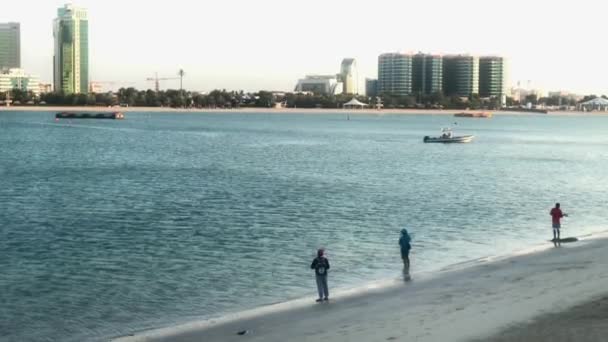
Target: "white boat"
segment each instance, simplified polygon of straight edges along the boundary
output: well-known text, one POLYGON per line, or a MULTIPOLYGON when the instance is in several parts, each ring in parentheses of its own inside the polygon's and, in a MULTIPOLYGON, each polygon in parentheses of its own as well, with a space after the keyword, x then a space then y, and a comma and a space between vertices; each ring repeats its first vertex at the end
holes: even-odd
POLYGON ((424 143, 467 143, 472 141, 474 137, 473 135, 457 136, 453 136, 451 129, 447 128, 442 129, 442 134, 438 137, 433 137, 425 136, 423 140, 424 143))

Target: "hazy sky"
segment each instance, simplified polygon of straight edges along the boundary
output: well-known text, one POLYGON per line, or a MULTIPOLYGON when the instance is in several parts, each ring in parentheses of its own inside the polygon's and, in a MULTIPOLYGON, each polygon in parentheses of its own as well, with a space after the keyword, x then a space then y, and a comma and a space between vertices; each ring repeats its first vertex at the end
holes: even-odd
MULTIPOLYGON (((547 90, 560 89, 586 93, 608 93, 607 42, 604 38, 608 19, 608 7, 604 2, 587 0, 552 2, 533 1, 403 0, 311 0, 305 1, 275 0, 189 1, 81 0, 73 4, 88 8, 90 31, 90 81, 121 81, 140 88, 154 86, 144 80, 156 72, 163 76, 174 76, 181 67, 187 72, 183 86, 189 89, 205 91, 217 88, 252 90, 264 89, 292 90, 298 78, 310 73, 338 73, 342 57, 353 57, 358 60, 360 81, 377 75, 377 57, 380 53, 397 51, 450 53, 499 54, 510 58, 510 83, 533 81, 532 85, 547 90)), ((30 72, 39 75, 43 81, 51 82, 53 49, 52 24, 56 11, 66 1, 44 0, 18 0, 5 3, 0 11, 0 22, 15 21, 22 24, 22 66, 30 72)), ((166 81, 161 87, 179 87, 178 81, 166 81)))

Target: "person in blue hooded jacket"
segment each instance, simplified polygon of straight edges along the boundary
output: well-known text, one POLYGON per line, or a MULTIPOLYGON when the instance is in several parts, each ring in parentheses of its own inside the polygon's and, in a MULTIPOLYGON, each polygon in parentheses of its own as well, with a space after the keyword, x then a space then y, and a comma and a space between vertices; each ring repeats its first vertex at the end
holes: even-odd
POLYGON ((401 256, 404 264, 404 268, 409 269, 410 266, 409 253, 411 249, 411 238, 406 229, 402 229, 401 232, 401 236, 399 240, 399 243, 401 251, 401 256))

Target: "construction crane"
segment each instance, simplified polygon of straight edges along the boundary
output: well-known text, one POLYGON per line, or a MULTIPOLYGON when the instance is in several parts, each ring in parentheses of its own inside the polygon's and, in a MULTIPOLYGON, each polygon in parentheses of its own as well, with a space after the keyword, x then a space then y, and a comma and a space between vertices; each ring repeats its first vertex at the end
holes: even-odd
POLYGON ((93 81, 89 83, 89 90, 90 92, 94 92, 96 86, 106 85, 110 86, 110 89, 113 93, 114 89, 114 86, 118 84, 123 85, 133 85, 134 83, 135 82, 130 82, 110 81, 93 81))
POLYGON ((151 81, 155 82, 155 91, 158 92, 160 88, 160 81, 171 80, 176 80, 180 79, 181 81, 181 77, 176 77, 170 78, 172 77, 166 77, 160 78, 158 77, 158 73, 155 73, 155 77, 146 79, 147 81, 151 81))

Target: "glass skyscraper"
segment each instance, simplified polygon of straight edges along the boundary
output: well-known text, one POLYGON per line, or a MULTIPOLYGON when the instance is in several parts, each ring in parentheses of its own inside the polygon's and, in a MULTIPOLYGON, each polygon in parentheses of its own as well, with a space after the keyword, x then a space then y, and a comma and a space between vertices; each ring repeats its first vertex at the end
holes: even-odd
POLYGON ((20 36, 20 23, 0 23, 0 70, 4 69, 17 68, 21 68, 20 36))
POLYGON ((404 96, 412 94, 412 54, 392 53, 386 53, 379 56, 378 63, 378 90, 379 94, 395 96, 404 96))
POLYGON ((86 9, 75 7, 69 3, 63 7, 58 9, 58 14, 54 24, 54 40, 55 44, 54 63, 54 90, 65 94, 80 93, 88 93, 89 69, 88 26, 88 21, 86 9))

